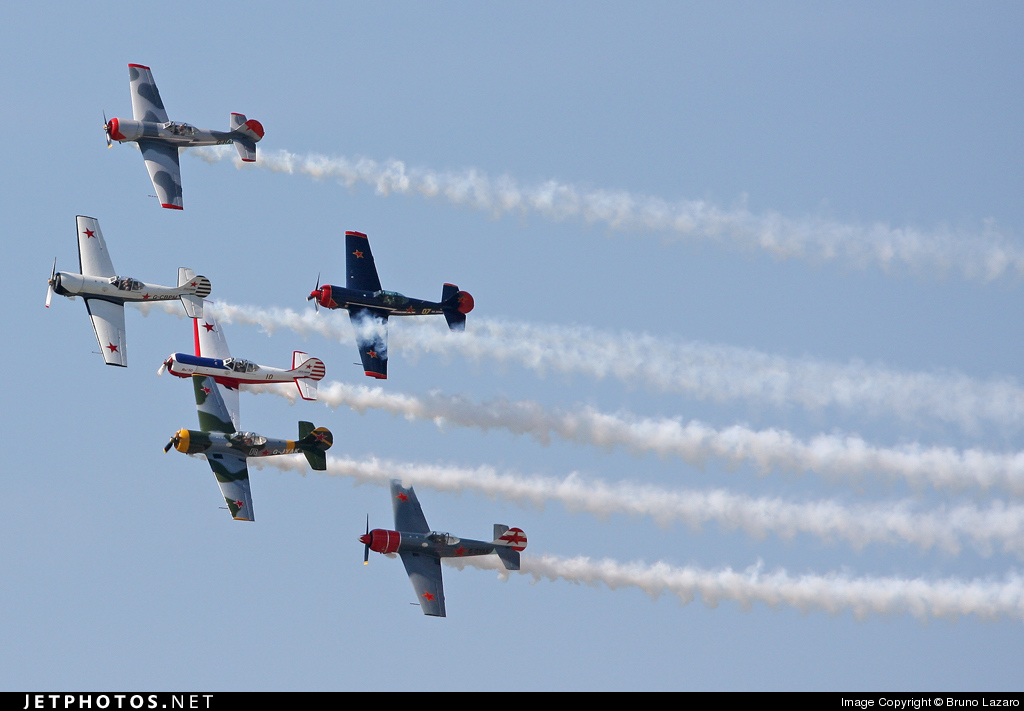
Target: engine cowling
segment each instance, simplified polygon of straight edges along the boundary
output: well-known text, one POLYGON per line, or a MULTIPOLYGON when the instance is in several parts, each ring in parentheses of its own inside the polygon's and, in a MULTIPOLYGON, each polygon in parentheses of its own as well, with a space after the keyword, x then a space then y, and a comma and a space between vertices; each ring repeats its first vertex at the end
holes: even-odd
POLYGON ((371 550, 384 554, 388 554, 397 552, 401 541, 401 534, 396 531, 381 529, 374 529, 360 537, 360 542, 368 545, 371 550))
POLYGON ((143 127, 141 122, 128 119, 111 118, 108 125, 110 138, 120 142, 137 140, 143 136, 143 127))

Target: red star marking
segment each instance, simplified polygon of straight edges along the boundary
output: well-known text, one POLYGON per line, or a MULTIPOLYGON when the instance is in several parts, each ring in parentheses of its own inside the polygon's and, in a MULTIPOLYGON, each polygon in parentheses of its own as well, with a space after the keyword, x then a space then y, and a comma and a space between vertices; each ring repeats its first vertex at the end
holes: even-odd
POLYGON ((461 556, 465 554, 466 553, 466 549, 464 549, 461 545, 454 551, 456 555, 461 556))
POLYGON ((505 540, 514 543, 519 543, 525 541, 525 537, 518 532, 513 533, 509 532, 502 536, 501 535, 501 540, 505 540))
POLYGON ((435 596, 434 595, 428 592, 424 592, 422 596, 423 597, 427 600, 432 602, 435 598, 435 596))
POLYGON ((411 306, 407 308, 406 312, 412 314, 410 313, 414 313, 414 308, 411 306))
POLYGON ((314 432, 314 438, 319 442, 324 442, 326 439, 326 434, 323 432, 314 432))
POLYGON ((209 394, 211 392, 211 388, 204 386, 202 389, 205 394, 209 394))
POLYGON ((399 493, 396 498, 400 499, 399 500, 404 502, 408 500, 409 497, 405 494, 403 493, 399 493))
POLYGON ((150 298, 150 294, 147 293, 143 295, 143 299, 146 300, 147 300, 150 298))
POLYGON ((269 450, 265 448, 265 449, 260 452, 260 455, 263 456, 267 456, 270 454, 269 450))
POLYGON ((107 347, 110 351, 112 353, 116 352, 118 351, 118 347, 111 343, 109 343, 107 347))
POLYGON ((378 357, 376 352, 372 350, 371 350, 366 353, 372 358, 376 358, 378 357))
POLYGON ((244 503, 242 501, 236 500, 235 503, 236 505, 239 509, 244 507, 244 503))
POLYGON ((191 287, 195 287, 197 286, 197 282, 195 281, 193 281, 190 285, 191 287))
POLYGON ((91 238, 95 236, 95 235, 94 231, 90 230, 86 230, 82 232, 88 237, 86 238, 91 238))
POLYGON ((354 256, 356 256, 356 258, 363 258, 363 256, 364 256, 362 252, 357 250, 353 252, 354 256))
POLYGON ((214 325, 208 323, 204 323, 203 326, 206 330, 208 332, 215 330, 215 329, 214 325))

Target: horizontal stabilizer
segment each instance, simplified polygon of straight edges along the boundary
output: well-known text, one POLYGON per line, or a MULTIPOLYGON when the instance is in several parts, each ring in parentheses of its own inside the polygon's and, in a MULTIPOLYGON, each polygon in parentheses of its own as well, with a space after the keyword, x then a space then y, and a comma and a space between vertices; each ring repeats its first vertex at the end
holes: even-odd
POLYGON ((232 141, 239 155, 240 159, 244 162, 256 162, 256 147, 255 142, 249 139, 236 136, 232 141))
POLYGON ((299 430, 299 439, 297 444, 309 463, 311 468, 318 471, 327 471, 325 452, 333 445, 333 436, 329 429, 322 427, 315 427, 311 422, 302 421, 298 422, 299 430))
POLYGON ((203 316, 203 299, 193 295, 181 294, 180 299, 182 304, 188 317, 194 319, 201 319, 203 316))
POLYGON ((441 304, 442 310, 450 330, 460 332, 465 330, 466 316, 474 307, 474 299, 468 292, 460 291, 457 285, 446 283, 443 286, 441 304))

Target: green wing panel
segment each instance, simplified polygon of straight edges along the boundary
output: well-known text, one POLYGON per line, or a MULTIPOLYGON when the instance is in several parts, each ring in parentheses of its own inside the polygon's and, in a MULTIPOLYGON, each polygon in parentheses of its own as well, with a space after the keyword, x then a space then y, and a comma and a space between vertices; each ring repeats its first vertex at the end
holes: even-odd
POLYGON ((236 431, 233 418, 226 405, 219 386, 212 377, 193 375, 193 381, 200 429, 209 432, 220 432, 229 434, 236 431))
POLYGON ((254 521, 250 483, 245 458, 237 455, 215 452, 206 455, 209 464, 214 473, 228 509, 235 520, 254 521))

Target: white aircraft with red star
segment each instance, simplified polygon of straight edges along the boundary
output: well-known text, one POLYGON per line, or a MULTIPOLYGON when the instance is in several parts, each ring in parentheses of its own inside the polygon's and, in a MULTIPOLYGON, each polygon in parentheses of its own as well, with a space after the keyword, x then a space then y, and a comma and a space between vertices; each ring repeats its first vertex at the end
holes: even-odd
MULTIPOLYGON (((158 370, 158 374, 169 372, 177 377, 188 378, 199 375, 212 377, 216 382, 236 394, 226 399, 237 401, 237 391, 240 385, 258 385, 271 383, 294 382, 302 399, 315 401, 317 397, 317 382, 325 377, 325 366, 321 360, 300 351, 294 351, 292 369, 288 370, 266 366, 231 356, 221 326, 208 314, 201 318, 193 320, 195 355, 184 353, 172 353, 158 370)), ((229 409, 233 406, 228 402, 229 409)))
POLYGON ((210 294, 211 286, 207 277, 195 275, 194 271, 183 267, 178 269, 178 287, 172 287, 149 284, 132 278, 116 275, 98 221, 93 217, 76 216, 81 273, 57 272, 55 258, 47 292, 45 306, 49 308, 53 293, 72 298, 80 295, 85 301, 105 364, 123 367, 127 366, 124 306, 126 302, 144 303, 180 299, 188 315, 193 318, 202 317, 204 297, 210 294))

